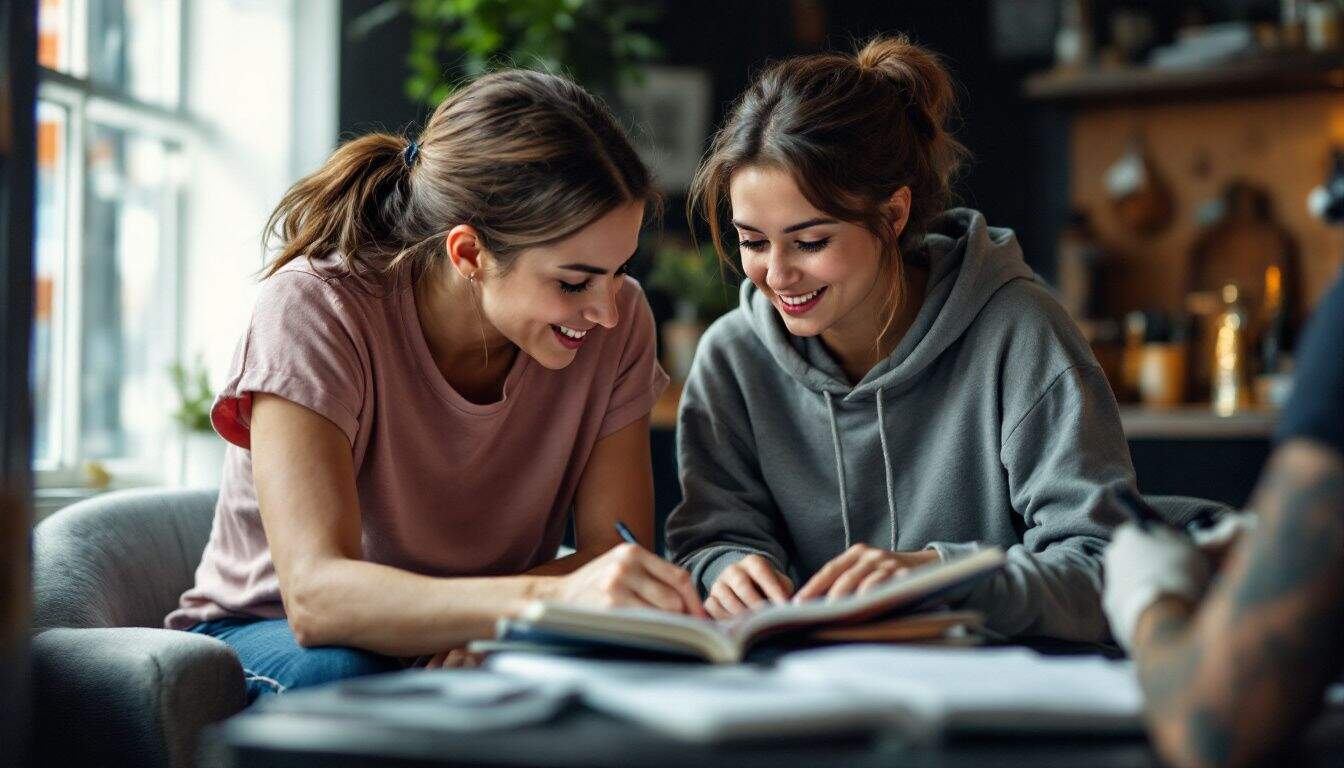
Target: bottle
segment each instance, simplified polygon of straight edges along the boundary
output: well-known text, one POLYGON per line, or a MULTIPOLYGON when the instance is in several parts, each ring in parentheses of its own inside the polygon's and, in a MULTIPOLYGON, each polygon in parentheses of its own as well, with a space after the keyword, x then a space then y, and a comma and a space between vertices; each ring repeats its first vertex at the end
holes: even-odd
POLYGON ((1334 50, 1340 47, 1342 34, 1341 21, 1341 9, 1334 0, 1315 0, 1306 5, 1304 17, 1305 27, 1305 38, 1309 49, 1317 52, 1334 50))
POLYGON ((1260 374, 1271 375, 1282 372, 1285 357, 1290 351, 1288 310, 1285 303, 1282 270, 1278 265, 1271 265, 1266 270, 1264 282, 1265 291, 1263 300, 1262 333, 1259 345, 1260 374))
POLYGON ((1188 321, 1185 316, 1164 311, 1153 311, 1147 326, 1147 334, 1142 348, 1138 386, 1141 400, 1145 406, 1164 408, 1176 407, 1184 401, 1186 386, 1187 345, 1188 321))
POLYGON ((1058 69, 1082 69, 1089 65, 1092 55, 1092 29, 1091 0, 1064 0, 1060 13, 1060 23, 1055 39, 1055 64, 1058 69))
POLYGON ((1332 169, 1322 185, 1313 189, 1308 198, 1308 209, 1312 216, 1330 225, 1344 224, 1344 147, 1337 146, 1332 149, 1333 160, 1332 169))
POLYGON ((1246 351, 1246 341, 1247 313, 1240 299, 1241 289, 1234 283, 1227 283, 1221 291, 1223 307, 1214 324, 1214 351, 1212 385, 1212 402, 1215 413, 1220 416, 1230 416, 1250 405, 1252 401, 1248 378, 1246 351))
POLYGON ((1124 315, 1124 343, 1121 372, 1121 386, 1116 398, 1123 402, 1137 402, 1140 398, 1140 382, 1142 371, 1142 350, 1148 334, 1148 314, 1137 310, 1124 315))

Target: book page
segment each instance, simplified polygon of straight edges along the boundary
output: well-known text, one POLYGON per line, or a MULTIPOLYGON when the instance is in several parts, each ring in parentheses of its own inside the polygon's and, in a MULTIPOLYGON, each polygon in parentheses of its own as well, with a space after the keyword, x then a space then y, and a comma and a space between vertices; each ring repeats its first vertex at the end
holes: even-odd
POLYGON ((645 638, 678 643, 715 662, 739 661, 749 645, 770 634, 794 628, 830 623, 857 623, 900 609, 912 609, 951 589, 1000 569, 1005 556, 999 547, 988 547, 953 561, 922 566, 864 593, 831 601, 819 599, 800 604, 774 605, 719 621, 648 609, 599 610, 552 603, 536 603, 525 609, 520 619, 534 623, 538 627, 596 639, 645 638))
POLYGON ((821 598, 798 604, 773 605, 742 615, 724 623, 723 630, 731 637, 743 643, 779 630, 816 624, 864 621, 900 609, 914 608, 954 587, 958 587, 998 569, 1004 560, 1004 553, 999 547, 986 547, 971 555, 947 562, 933 563, 913 569, 906 575, 894 578, 861 595, 854 595, 831 601, 821 598))

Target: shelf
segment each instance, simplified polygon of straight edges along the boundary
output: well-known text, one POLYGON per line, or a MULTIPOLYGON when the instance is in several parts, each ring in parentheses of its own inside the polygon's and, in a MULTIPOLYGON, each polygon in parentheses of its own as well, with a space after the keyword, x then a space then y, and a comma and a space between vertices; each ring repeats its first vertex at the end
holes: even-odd
POLYGON ((1215 415, 1209 405, 1192 405, 1166 409, 1122 404, 1120 408, 1121 422, 1127 438, 1131 440, 1199 440, 1218 439, 1267 440, 1271 438, 1277 421, 1278 411, 1260 409, 1243 411, 1227 417, 1215 415))
POLYGON ((1344 50, 1324 53, 1265 55, 1196 68, 1160 69, 1145 66, 1083 71, 1049 71, 1030 76, 1023 85, 1024 96, 1032 100, 1083 104, 1183 100, 1212 100, 1318 91, 1336 91, 1344 95, 1344 50))

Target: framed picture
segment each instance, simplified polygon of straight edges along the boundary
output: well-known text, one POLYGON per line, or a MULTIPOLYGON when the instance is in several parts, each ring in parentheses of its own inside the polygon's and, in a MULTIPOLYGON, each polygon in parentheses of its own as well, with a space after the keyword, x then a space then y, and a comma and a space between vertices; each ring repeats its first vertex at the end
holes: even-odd
POLYGON ((651 66, 644 69, 643 82, 626 84, 621 90, 622 109, 637 150, 653 172, 657 186, 666 193, 683 193, 687 191, 704 150, 710 126, 711 83, 708 71, 687 67, 651 66))

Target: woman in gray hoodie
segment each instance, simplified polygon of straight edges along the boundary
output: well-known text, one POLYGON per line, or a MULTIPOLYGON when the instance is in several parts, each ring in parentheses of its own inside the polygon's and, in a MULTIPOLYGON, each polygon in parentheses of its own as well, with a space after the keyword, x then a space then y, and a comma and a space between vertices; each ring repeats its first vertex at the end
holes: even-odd
POLYGON ((737 234, 744 274, 740 307, 713 324, 701 342, 680 406, 678 444, 684 500, 667 521, 673 560, 689 569, 709 596, 705 608, 721 618, 770 601, 838 596, 868 588, 910 567, 998 544, 1008 552, 1007 568, 953 598, 953 603, 983 611, 989 628, 1001 634, 1103 642, 1109 633, 1100 605, 1101 559, 1112 514, 1109 492, 1131 490, 1135 481, 1114 398, 1101 370, 1073 323, 1024 261, 1013 231, 988 226, 980 212, 948 207, 949 180, 965 151, 944 127, 953 99, 949 76, 932 53, 899 37, 872 41, 856 55, 824 54, 786 60, 768 68, 739 100, 697 176, 690 207, 706 215, 717 246, 727 218, 737 234))

